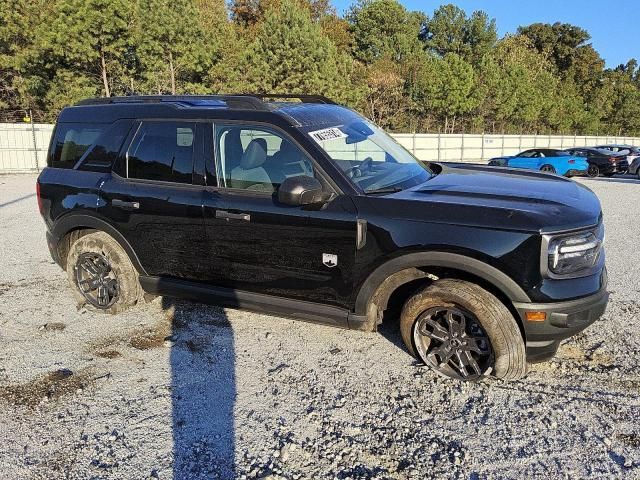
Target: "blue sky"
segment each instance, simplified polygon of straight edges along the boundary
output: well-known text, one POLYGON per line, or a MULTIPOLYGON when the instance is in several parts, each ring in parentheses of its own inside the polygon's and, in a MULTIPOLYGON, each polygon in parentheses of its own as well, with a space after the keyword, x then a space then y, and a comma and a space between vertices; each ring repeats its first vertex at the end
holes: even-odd
MULTIPOLYGON (((452 3, 470 13, 474 10, 483 10, 496 20, 498 31, 501 36, 509 32, 514 32, 518 26, 537 22, 552 23, 557 21, 574 24, 587 30, 592 37, 591 41, 594 47, 606 61, 608 67, 615 67, 633 57, 640 60, 640 0, 483 0, 463 0, 446 2, 410 0, 399 0, 404 6, 411 10, 421 10, 430 15, 441 3, 452 3)), ((354 2, 349 0, 332 0, 341 14, 354 2)))

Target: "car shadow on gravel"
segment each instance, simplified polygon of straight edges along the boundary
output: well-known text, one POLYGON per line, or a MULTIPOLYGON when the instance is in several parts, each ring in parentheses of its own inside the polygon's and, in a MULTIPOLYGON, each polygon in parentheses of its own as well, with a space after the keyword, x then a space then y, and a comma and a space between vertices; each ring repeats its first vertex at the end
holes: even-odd
POLYGON ((235 478, 235 463, 234 406, 236 393, 234 335, 224 310, 218 307, 197 304, 186 301, 162 297, 162 307, 171 323, 172 335, 166 340, 171 346, 170 360, 171 376, 173 447, 173 478, 180 479, 220 479, 235 478))

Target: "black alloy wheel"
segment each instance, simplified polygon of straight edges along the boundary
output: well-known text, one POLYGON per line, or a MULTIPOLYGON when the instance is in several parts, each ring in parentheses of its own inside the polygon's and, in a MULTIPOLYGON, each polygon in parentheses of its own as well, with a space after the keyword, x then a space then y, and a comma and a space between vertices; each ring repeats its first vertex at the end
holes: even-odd
POLYGON ((592 164, 590 164, 587 171, 587 175, 592 178, 594 178, 598 177, 599 173, 599 169, 596 165, 592 164))
POLYGON ((425 311, 418 317, 414 331, 414 341, 421 358, 433 369, 438 373, 449 377, 467 381, 479 379, 493 365, 493 353, 488 336, 474 315, 458 307, 449 306, 431 308, 425 311))
POLYGON ((540 170, 544 172, 551 173, 556 173, 556 172, 555 168, 552 165, 546 164, 542 166, 540 170))
POLYGON ((77 287, 86 300, 92 305, 100 309, 107 309, 113 305, 117 300, 119 295, 119 289, 118 280, 109 262, 105 256, 101 254, 93 252, 79 254, 75 267, 75 274, 77 287))

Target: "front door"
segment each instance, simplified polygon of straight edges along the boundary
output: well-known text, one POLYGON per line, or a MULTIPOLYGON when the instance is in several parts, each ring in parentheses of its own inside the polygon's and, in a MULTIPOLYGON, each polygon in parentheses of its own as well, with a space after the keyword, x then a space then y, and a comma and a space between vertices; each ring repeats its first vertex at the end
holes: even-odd
POLYGON ((269 127, 232 124, 218 124, 213 135, 217 183, 214 188, 208 188, 204 196, 204 217, 209 253, 209 282, 215 285, 240 290, 345 307, 352 292, 356 242, 356 210, 350 198, 340 194, 322 208, 314 208, 284 205, 278 202, 275 192, 282 181, 289 176, 306 175, 321 177, 314 162, 285 134, 269 127))

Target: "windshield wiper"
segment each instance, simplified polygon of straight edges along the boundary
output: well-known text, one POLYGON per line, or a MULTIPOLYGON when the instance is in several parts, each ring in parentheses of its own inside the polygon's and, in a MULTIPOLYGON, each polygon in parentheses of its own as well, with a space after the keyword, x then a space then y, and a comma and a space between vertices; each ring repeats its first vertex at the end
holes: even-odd
POLYGON ((382 188, 365 191, 366 196, 367 195, 378 194, 385 194, 396 193, 401 191, 404 189, 397 187, 384 187, 382 188))

